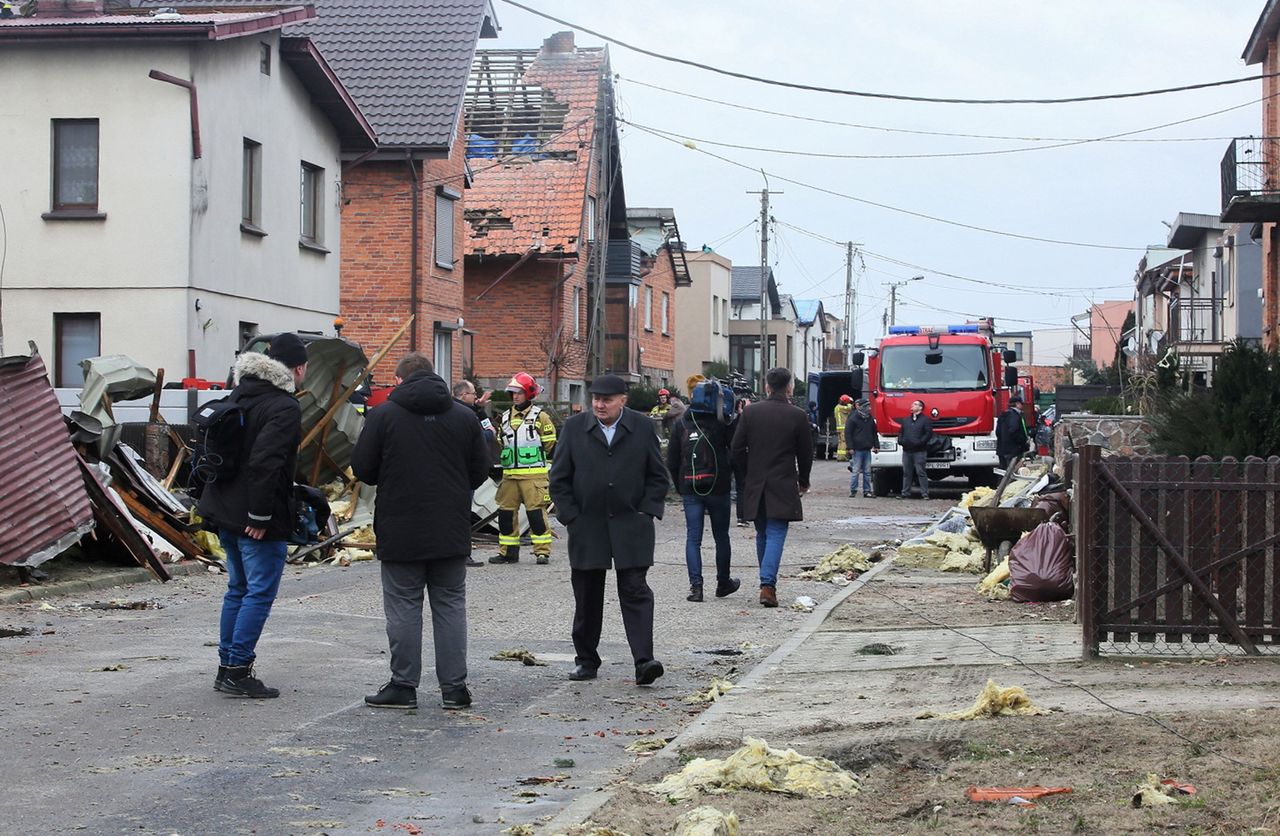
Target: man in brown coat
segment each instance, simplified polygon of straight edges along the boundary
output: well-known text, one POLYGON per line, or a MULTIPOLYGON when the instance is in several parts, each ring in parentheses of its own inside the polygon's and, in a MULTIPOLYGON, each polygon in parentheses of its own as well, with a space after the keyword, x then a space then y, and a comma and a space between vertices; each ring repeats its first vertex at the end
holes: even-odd
POLYGON ((766 607, 777 607, 776 584, 789 522, 803 520, 801 496, 809 489, 813 450, 811 429, 806 414, 790 403, 794 380, 786 368, 774 368, 766 374, 769 397, 745 410, 739 419, 731 450, 735 466, 745 473, 740 504, 744 516, 755 523, 760 582, 760 603, 766 607))

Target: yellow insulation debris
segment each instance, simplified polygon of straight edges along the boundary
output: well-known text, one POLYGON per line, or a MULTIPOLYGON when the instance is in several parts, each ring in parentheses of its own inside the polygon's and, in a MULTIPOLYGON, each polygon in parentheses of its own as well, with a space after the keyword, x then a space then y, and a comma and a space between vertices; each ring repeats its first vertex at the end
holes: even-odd
POLYGON ((969 528, 964 535, 940 531, 931 534, 919 543, 907 543, 898 548, 895 564, 905 568, 927 568, 948 571, 980 573, 986 550, 969 528))
POLYGON ((1044 715, 1052 712, 1035 704, 1021 686, 1002 688, 989 678, 973 706, 965 710, 943 713, 927 711, 916 717, 920 719, 969 720, 1002 716, 1021 716, 1044 715))
POLYGON ((991 504, 991 497, 995 495, 995 490, 989 487, 984 486, 980 486, 964 494, 961 499, 959 505, 963 508, 968 508, 975 505, 980 506, 986 506, 991 504))
POLYGON ((813 798, 846 797, 858 794, 859 786, 856 778, 829 760, 801 755, 792 750, 774 750, 763 740, 748 737, 742 747, 724 759, 697 758, 649 789, 653 794, 675 800, 688 800, 698 793, 721 793, 744 789, 813 798))
POLYGON ((702 805, 686 812, 677 819, 674 836, 739 836, 739 822, 734 812, 724 813, 712 806, 702 805))
POLYGON ((1009 587, 1005 582, 1010 578, 1009 561, 1007 555, 999 565, 994 568, 976 587, 977 591, 989 600, 1007 600, 1011 597, 1009 587))
POLYGON ((728 681, 719 679, 714 679, 708 690, 684 698, 684 702, 698 704, 708 704, 714 702, 734 687, 732 683, 728 681))
POLYGON ((829 582, 834 575, 845 575, 849 572, 863 573, 870 570, 871 564, 867 555, 862 551, 848 544, 841 546, 835 551, 823 557, 816 567, 810 570, 802 572, 797 577, 829 582))
POLYGON ((348 544, 363 545, 376 545, 376 539, 372 525, 367 525, 350 534, 343 542, 348 544))

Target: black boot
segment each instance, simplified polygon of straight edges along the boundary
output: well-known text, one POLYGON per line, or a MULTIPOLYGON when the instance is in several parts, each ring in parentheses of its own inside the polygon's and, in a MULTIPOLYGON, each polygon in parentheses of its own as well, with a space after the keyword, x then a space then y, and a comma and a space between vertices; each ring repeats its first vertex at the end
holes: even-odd
POLYGON ((737 578, 730 578, 724 584, 718 583, 715 593, 716 597, 721 598, 732 594, 740 588, 741 581, 737 578))
POLYGON ((214 684, 214 691, 222 691, 227 675, 227 666, 223 665, 219 665, 216 674, 214 684))
POLYGON ((691 584, 689 593, 687 596, 686 600, 690 602, 703 602, 704 598, 703 593, 703 585, 699 583, 700 584, 691 584))
POLYGON ((449 710, 457 710, 470 707, 472 703, 472 697, 470 692, 465 684, 456 688, 450 689, 442 689, 442 708, 449 710))
POLYGON ((488 562, 492 564, 511 564, 519 561, 519 547, 508 548, 505 553, 501 553, 490 558, 488 562))
POLYGON ((252 664, 237 666, 228 666, 221 691, 231 697, 255 699, 270 699, 279 697, 278 689, 267 687, 260 680, 253 676, 252 664))
POLYGON ((394 681, 390 681, 375 694, 365 696, 364 701, 370 707, 408 710, 417 708, 416 689, 409 686, 396 684, 394 681))

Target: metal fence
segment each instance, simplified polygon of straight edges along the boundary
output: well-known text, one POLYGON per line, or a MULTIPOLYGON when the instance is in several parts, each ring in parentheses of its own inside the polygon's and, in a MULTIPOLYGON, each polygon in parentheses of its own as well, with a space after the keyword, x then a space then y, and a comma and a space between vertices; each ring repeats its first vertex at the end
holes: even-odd
POLYGON ((1086 446, 1080 451, 1075 479, 1078 592, 1085 657, 1110 654, 1205 656, 1280 654, 1280 458, 1225 460, 1150 457, 1102 459, 1100 447, 1086 446))

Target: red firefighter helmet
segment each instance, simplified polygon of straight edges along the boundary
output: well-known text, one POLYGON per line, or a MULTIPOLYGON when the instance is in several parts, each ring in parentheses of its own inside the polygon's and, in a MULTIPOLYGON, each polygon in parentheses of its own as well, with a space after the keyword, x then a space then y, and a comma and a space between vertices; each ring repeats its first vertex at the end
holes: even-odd
POLYGON ((668 396, 671 394, 667 389, 663 388, 658 390, 657 395, 662 396, 668 396))
POLYGON ((839 397, 839 402, 843 404, 847 404, 852 403, 852 398, 849 394, 844 394, 839 397))
POLYGON ((514 375, 505 388, 507 392, 522 392, 531 400, 537 396, 541 390, 533 377, 526 373, 521 372, 514 375))

